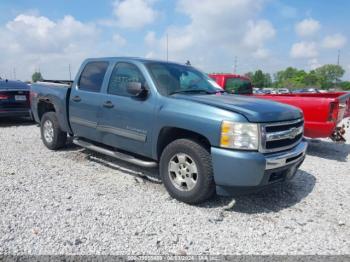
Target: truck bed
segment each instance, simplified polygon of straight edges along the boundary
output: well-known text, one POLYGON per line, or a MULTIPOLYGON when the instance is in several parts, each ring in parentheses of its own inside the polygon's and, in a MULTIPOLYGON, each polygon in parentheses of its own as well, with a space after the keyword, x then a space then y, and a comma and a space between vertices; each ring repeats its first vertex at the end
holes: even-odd
POLYGON ((295 106, 303 110, 305 121, 305 136, 311 138, 328 137, 332 134, 338 123, 340 123, 343 118, 350 116, 350 92, 332 92, 330 93, 312 93, 290 94, 271 94, 265 95, 255 94, 254 96, 258 98, 271 100, 295 106), (334 105, 338 111, 336 119, 330 119, 330 113, 334 105))
POLYGON ((53 80, 49 81, 41 82, 34 83, 31 87, 31 105, 34 118, 36 122, 40 123, 41 117, 41 109, 37 107, 45 107, 45 103, 50 103, 54 105, 54 109, 57 113, 58 120, 62 130, 66 132, 71 133, 71 131, 68 120, 68 103, 70 95, 71 89, 71 81, 65 81, 65 83, 61 80, 53 80))

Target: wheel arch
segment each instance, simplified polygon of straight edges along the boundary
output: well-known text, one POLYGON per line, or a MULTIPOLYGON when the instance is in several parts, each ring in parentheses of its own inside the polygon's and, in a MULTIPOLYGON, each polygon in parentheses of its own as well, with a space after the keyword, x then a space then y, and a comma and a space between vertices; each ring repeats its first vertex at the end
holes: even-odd
POLYGON ((37 111, 39 120, 40 122, 42 117, 45 113, 50 112, 56 112, 56 109, 54 103, 49 99, 42 99, 38 101, 37 111))
POLYGON ((210 151, 211 144, 209 139, 204 135, 192 130, 182 128, 167 126, 169 127, 163 127, 160 131, 158 135, 156 151, 156 156, 158 161, 159 160, 162 153, 166 146, 168 145, 172 142, 178 139, 185 138, 194 140, 202 144, 206 149, 210 151))

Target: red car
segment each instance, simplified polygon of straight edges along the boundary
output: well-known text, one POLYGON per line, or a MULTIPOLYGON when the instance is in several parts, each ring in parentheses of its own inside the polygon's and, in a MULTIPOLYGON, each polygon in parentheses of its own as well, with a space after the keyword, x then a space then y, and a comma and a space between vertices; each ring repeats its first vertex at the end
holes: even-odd
POLYGON ((251 82, 247 77, 231 74, 210 74, 209 76, 215 80, 223 89, 227 90, 231 93, 252 95, 258 98, 271 100, 299 107, 304 113, 305 126, 304 135, 311 138, 320 138, 329 137, 335 141, 344 141, 345 126, 337 126, 344 118, 350 117, 350 92, 338 92, 316 93, 304 93, 282 94, 253 94, 251 82), (236 86, 232 85, 236 82, 236 86))

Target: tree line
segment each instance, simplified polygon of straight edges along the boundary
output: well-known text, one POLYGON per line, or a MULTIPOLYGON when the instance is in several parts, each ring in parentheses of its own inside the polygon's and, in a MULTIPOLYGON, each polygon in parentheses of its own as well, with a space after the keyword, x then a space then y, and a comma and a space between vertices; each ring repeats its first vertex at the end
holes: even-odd
POLYGON ((346 90, 350 90, 350 81, 341 81, 341 79, 345 73, 345 71, 341 66, 332 64, 327 64, 322 66, 308 72, 292 67, 288 67, 285 69, 277 72, 273 75, 273 79, 269 73, 265 73, 261 70, 257 70, 254 72, 249 72, 244 75, 251 79, 253 85, 258 88, 270 87, 279 88, 299 89, 300 88, 311 87, 324 89, 335 88, 341 88, 346 90))
MULTIPOLYGON (((346 90, 350 90, 350 81, 341 81, 341 79, 345 73, 345 71, 341 66, 332 64, 327 64, 322 66, 308 72, 292 67, 288 67, 284 70, 279 71, 274 74, 272 80, 271 74, 265 73, 261 70, 257 70, 254 72, 249 72, 244 75, 249 77, 254 87, 261 88, 267 87, 282 88, 297 89, 301 88, 310 87, 325 89, 333 88, 337 87, 346 90)), ((35 72, 32 76, 32 82, 42 81, 43 78, 40 72, 35 72)))

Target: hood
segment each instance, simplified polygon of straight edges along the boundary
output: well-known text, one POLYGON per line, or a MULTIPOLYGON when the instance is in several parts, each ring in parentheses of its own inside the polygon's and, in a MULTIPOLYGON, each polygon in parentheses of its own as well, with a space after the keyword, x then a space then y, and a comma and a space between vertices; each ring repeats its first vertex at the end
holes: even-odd
POLYGON ((247 96, 225 94, 219 95, 188 95, 178 94, 174 96, 174 97, 195 102, 212 106, 241 114, 247 118, 251 122, 274 122, 292 120, 302 117, 302 112, 298 108, 288 105, 276 102, 266 100, 262 99, 254 98, 247 96))

